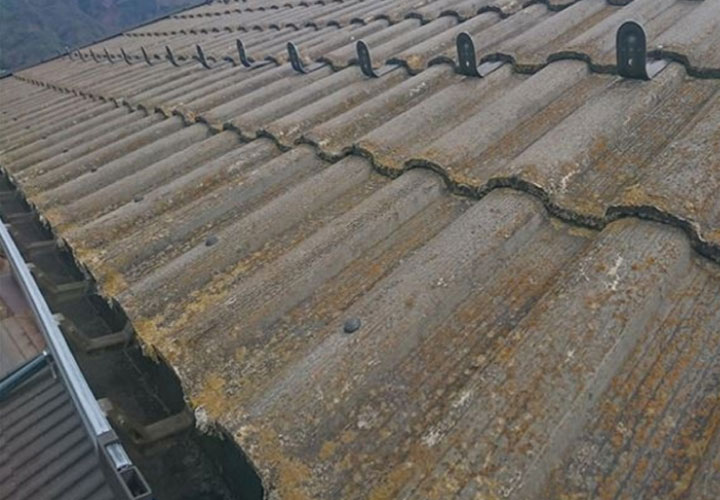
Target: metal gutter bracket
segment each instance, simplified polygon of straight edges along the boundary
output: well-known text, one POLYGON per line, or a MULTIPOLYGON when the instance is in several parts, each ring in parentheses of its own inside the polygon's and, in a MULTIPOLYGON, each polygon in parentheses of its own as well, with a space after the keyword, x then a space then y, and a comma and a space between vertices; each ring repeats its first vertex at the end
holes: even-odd
POLYGON ((668 60, 661 59, 648 61, 647 50, 647 38, 643 27, 638 23, 634 21, 627 21, 621 25, 616 34, 616 57, 618 74, 623 77, 633 79, 650 80, 669 64, 668 60))
POLYGON ((359 65, 361 70, 364 75, 370 78, 378 78, 397 68, 395 67, 397 66, 385 65, 377 70, 373 68, 371 56, 369 48, 366 42, 362 40, 358 40, 356 44, 356 49, 359 65))
POLYGON ((457 48, 458 58, 458 73, 467 76, 476 76, 480 78, 484 75, 478 69, 477 57, 475 54, 475 43, 470 35, 467 31, 464 31, 457 36, 455 43, 457 48))
POLYGON ((145 61, 149 66, 152 66, 152 63, 150 58, 145 48, 141 46, 141 51, 145 61))
POLYGON ((250 68, 253 62, 248 58, 243 42, 239 39, 236 40, 236 45, 238 53, 240 63, 244 66, 250 68))
POLYGON ((294 70, 299 73, 304 74, 310 73, 317 70, 324 65, 321 63, 314 63, 308 66, 305 65, 300 56, 299 50, 296 45, 292 42, 287 42, 287 48, 289 57, 291 65, 294 70))
POLYGON ((179 65, 172 51, 169 46, 166 45, 166 57, 170 63, 174 66, 179 67, 179 65))
POLYGON ((105 55, 108 61, 112 64, 114 64, 114 63, 110 54, 107 48, 105 46, 104 51, 105 55))
POLYGON ((128 65, 132 65, 131 59, 130 58, 124 50, 124 48, 120 47, 121 54, 124 60, 128 65))
POLYGON ((474 42, 471 36, 468 32, 461 32, 456 39, 456 44, 458 59, 458 72, 463 75, 481 77, 478 68, 474 42))
POLYGON ((205 55, 203 50, 199 44, 196 44, 197 58, 197 59, 203 67, 207 69, 211 69, 211 67, 205 55))
POLYGON ((83 54, 80 50, 77 50, 77 54, 82 62, 86 62, 85 56, 83 54))
POLYGON ((89 51, 90 55, 94 62, 98 63, 99 61, 97 57, 94 53, 92 49, 89 49, 89 51))
POLYGON ((478 65, 477 61, 476 50, 473 39, 468 32, 461 32, 456 39, 456 45, 458 57, 458 61, 457 72, 463 75, 483 78, 505 64, 505 61, 499 60, 488 60, 478 65))

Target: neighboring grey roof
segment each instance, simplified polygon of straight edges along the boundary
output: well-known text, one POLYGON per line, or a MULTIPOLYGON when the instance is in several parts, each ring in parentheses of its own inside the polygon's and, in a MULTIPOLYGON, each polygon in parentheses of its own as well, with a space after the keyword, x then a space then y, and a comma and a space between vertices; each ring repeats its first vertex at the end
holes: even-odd
POLYGON ((137 31, 160 35, 119 37, 92 48, 96 58, 108 48, 114 63, 64 59, 39 66, 3 82, 1 164, 97 280, 104 293, 119 300, 141 339, 174 366, 193 405, 232 434, 259 470, 268 491, 281 498, 407 498, 718 497, 720 487, 717 383, 720 379, 720 135, 720 85, 716 45, 720 41, 718 1, 637 0, 623 7, 601 0, 522 5, 518 2, 292 2, 261 12, 258 2, 207 5, 137 31), (650 81, 628 80, 615 75, 614 36, 621 21, 642 20, 656 55, 674 60, 650 81), (483 78, 458 75, 454 44, 461 31, 472 33, 479 60, 506 62, 483 78), (367 78, 352 62, 357 38, 368 40, 375 62, 389 61, 381 78, 367 78), (286 63, 286 42, 296 42, 310 71, 300 75, 286 63), (240 36, 256 63, 251 69, 238 65, 235 43, 240 36), (207 70, 194 58, 198 41, 213 60, 207 70), (178 68, 165 61, 166 44, 178 56, 178 68), (153 66, 138 61, 141 44, 153 58, 153 66), (117 60, 121 47, 135 58, 130 66, 117 60), (360 320, 360 329, 345 334, 347 320, 360 320), (219 27, 236 25, 248 31, 225 32, 219 27))
MULTIPOLYGON (((4 175, 0 180, 0 289, 0 486, 0 500, 51 499, 80 500, 84 499, 149 498, 149 490, 98 407, 70 351, 64 341, 24 259, 43 247, 37 242, 28 241, 46 229, 15 209, 22 209, 24 204, 9 187, 4 175), (20 228, 24 238, 19 238, 26 254, 20 253, 11 234, 20 228)), ((49 274, 58 273, 51 268, 49 274)))
POLYGON ((30 309, 12 275, 8 262, 4 257, 0 256, 0 379, 13 370, 41 353, 46 344, 35 323, 30 309))
MULTIPOLYGON (((0 500, 48 499, 82 500, 87 499, 113 499, 94 446, 64 385, 49 365, 13 390, 8 398, 0 401, 0 500)), ((12 371, 42 352, 45 342, 36 324, 30 308, 19 286, 15 283, 6 260, 0 256, 0 381, 12 371)))
POLYGON ((65 387, 49 365, 15 390, 8 399, 0 402, 0 482, 3 486, 0 495, 3 500, 23 500, 27 499, 108 500, 115 498, 108 486, 95 449, 65 387))

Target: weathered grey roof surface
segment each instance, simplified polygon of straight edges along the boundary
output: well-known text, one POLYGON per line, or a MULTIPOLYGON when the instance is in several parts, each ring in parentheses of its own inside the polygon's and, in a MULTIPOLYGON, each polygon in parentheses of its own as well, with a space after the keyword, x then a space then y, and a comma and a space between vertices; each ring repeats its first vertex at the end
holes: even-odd
POLYGON ((2 81, 2 165, 109 294, 122 304, 143 341, 164 356, 177 371, 192 403, 231 433, 253 461, 271 494, 283 498, 717 498, 720 493, 720 160, 720 0, 546 1, 524 7, 517 1, 333 2, 228 2, 199 7, 82 51, 83 56, 49 62, 2 81), (628 18, 643 22, 653 55, 673 61, 649 82, 617 77, 614 40, 617 27, 628 18), (505 62, 483 78, 458 75, 454 39, 463 30, 474 36, 478 62, 505 62), (356 39, 366 40, 381 78, 367 78, 354 62, 356 39), (287 61, 286 42, 296 43, 310 72, 299 74, 287 61), (238 37, 255 63, 250 69, 238 63, 238 37), (200 43, 211 69, 200 65, 196 44, 200 43), (347 320, 361 321, 354 333, 344 333, 347 320), (150 56, 152 67, 142 60, 141 45, 150 56), (179 66, 165 59, 168 45, 179 66), (122 62, 121 47, 133 64, 122 62))

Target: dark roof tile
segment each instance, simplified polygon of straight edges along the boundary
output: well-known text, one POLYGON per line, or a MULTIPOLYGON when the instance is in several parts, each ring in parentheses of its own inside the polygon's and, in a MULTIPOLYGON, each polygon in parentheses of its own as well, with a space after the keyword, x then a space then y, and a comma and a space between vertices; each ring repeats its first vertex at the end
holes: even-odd
POLYGON ((0 403, 0 465, 4 475, 2 498, 10 500, 18 500, 27 498, 80 500, 89 499, 114 499, 104 476, 96 451, 87 434, 81 419, 66 389, 50 367, 46 367, 13 392, 11 396, 0 403))

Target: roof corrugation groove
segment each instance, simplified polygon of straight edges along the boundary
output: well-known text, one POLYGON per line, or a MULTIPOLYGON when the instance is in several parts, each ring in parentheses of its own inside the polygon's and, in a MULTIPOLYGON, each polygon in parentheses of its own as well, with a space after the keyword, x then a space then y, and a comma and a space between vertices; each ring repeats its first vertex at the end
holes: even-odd
MULTIPOLYGON (((299 8, 312 13, 306 26, 250 31, 241 35, 254 59, 275 62, 250 69, 223 61, 239 33, 158 36, 153 63, 51 61, 3 82, 2 164, 109 294, 121 303, 144 342, 162 354, 177 370, 192 403, 233 435, 259 470, 267 487, 282 498, 537 498, 578 497, 717 498, 718 490, 720 339, 720 203, 716 195, 720 172, 720 82, 717 78, 718 1, 637 0, 624 6, 598 0, 487 8, 492 2, 408 2, 337 2, 249 11, 256 3, 239 3, 242 12, 201 18, 179 17, 143 30, 162 32, 169 23, 220 27, 232 16, 238 25, 288 22, 299 8), (618 25, 629 17, 643 22, 656 55, 674 60, 649 82, 616 77, 613 40, 618 25), (455 36, 464 30, 474 37, 478 60, 505 63, 481 79, 456 73, 455 36), (368 79, 354 64, 353 30, 362 30, 378 68, 393 69, 368 79), (296 42, 313 71, 299 75, 286 63, 285 42, 296 42), (208 70, 190 58, 198 41, 215 61, 208 70), (177 68, 163 59, 165 44, 184 57, 177 68), (361 320, 358 331, 343 333, 348 319, 361 320), (82 127, 78 114, 103 125, 82 127)), ((124 36, 106 45, 140 51, 124 36)))
POLYGON ((108 487, 95 450, 87 435, 82 423, 65 388, 49 366, 26 382, 7 399, 0 403, 0 471, 3 487, 0 493, 0 498, 9 500, 33 498, 41 500, 54 499, 82 500, 87 499, 110 499, 114 497, 108 487))

